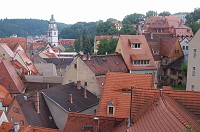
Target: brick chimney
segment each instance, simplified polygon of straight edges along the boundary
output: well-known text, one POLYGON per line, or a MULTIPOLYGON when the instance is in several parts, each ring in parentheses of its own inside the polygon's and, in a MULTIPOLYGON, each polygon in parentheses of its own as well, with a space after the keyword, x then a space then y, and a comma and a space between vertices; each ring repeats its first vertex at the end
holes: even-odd
POLYGON ((73 98, 71 93, 70 96, 70 103, 73 103, 73 98))
POLYGON ((35 94, 35 108, 37 113, 40 113, 40 104, 39 101, 40 103, 39 96, 39 91, 36 91, 35 94))
POLYGON ((81 89, 81 81, 77 81, 77 89, 81 89))

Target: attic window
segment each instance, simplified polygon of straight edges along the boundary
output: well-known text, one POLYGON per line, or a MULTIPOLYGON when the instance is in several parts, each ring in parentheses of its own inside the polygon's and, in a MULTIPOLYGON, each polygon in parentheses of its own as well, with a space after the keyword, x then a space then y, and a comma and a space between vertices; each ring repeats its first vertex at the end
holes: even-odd
POLYGON ((122 89, 122 93, 131 93, 131 89, 122 89))
POLYGON ((132 43, 131 46, 132 49, 140 49, 141 47, 141 43, 132 43))
POLYGON ((114 115, 115 109, 115 105, 114 107, 113 103, 109 102, 107 105, 107 114, 112 115, 114 115))

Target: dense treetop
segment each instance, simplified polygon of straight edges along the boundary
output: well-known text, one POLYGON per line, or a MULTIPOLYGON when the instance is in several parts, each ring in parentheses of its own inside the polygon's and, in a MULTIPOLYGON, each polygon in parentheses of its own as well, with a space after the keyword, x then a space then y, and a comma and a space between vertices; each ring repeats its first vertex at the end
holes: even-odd
MULTIPOLYGON (((47 34, 48 26, 48 22, 47 20, 29 19, 1 19, 0 22, 0 37, 9 37, 14 34, 16 34, 20 37, 34 36, 37 35, 45 35, 47 34)), ((63 23, 58 23, 58 29, 60 32, 63 28, 71 26, 63 23)))

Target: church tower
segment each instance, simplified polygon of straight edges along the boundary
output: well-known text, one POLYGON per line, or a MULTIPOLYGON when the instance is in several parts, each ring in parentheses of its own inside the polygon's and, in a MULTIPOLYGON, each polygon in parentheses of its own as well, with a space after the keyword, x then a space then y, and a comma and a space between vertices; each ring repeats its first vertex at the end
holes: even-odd
POLYGON ((51 15, 51 18, 48 24, 48 35, 47 33, 48 37, 48 42, 52 45, 50 46, 57 47, 58 45, 58 31, 56 22, 53 15, 51 15))

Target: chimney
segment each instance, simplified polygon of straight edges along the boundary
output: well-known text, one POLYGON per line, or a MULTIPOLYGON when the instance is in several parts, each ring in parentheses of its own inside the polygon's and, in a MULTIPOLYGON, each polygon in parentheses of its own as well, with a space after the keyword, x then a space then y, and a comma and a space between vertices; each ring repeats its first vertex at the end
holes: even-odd
POLYGON ((71 93, 70 96, 70 103, 73 103, 73 98, 71 93))
POLYGON ((14 132, 19 132, 20 128, 19 122, 18 124, 17 122, 15 123, 14 124, 13 128, 14 132))
POLYGON ((85 87, 84 90, 84 98, 87 98, 87 91, 85 87))
POLYGON ((40 103, 39 96, 39 91, 36 91, 35 95, 36 93, 35 100, 35 108, 37 113, 40 113, 40 105, 39 101, 40 103))
POLYGON ((81 81, 77 81, 77 89, 81 89, 81 81))
POLYGON ((89 53, 87 55, 87 60, 91 60, 91 57, 89 53))

